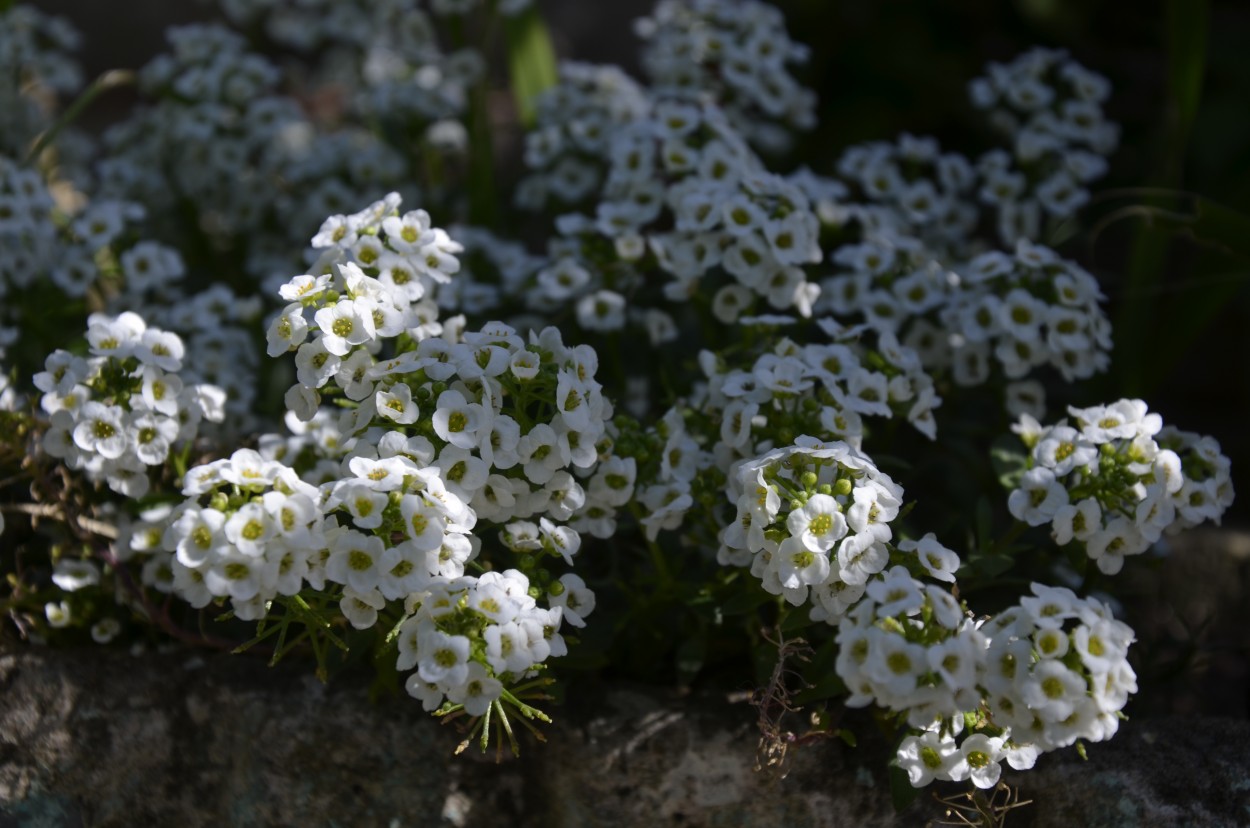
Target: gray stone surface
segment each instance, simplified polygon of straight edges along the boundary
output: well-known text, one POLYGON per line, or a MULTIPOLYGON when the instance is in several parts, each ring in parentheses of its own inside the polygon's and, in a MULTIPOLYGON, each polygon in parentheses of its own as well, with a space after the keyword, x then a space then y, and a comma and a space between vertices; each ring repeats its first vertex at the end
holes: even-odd
MULTIPOLYGON (((755 770, 754 709, 715 697, 681 699, 660 690, 634 687, 609 690, 591 712, 559 711, 547 745, 528 743, 521 761, 493 762, 474 753, 451 757, 458 735, 428 719, 414 702, 401 698, 370 705, 365 683, 349 679, 325 688, 295 665, 269 669, 253 658, 180 654, 136 656, 102 649, 78 651, 12 651, 0 655, 0 826, 236 825, 241 826, 570 826, 907 826, 924 824, 941 813, 927 793, 903 816, 895 816, 879 757, 827 741, 792 751, 788 777, 755 770)), ((1007 826, 1233 826, 1250 824, 1250 722, 1237 719, 1169 717, 1129 722, 1113 742, 1090 746, 1088 763, 1070 751, 1042 758, 1034 772, 1009 777, 1034 804, 1010 815, 1007 826)))
MULTIPOLYGON (((620 686, 573 693, 578 705, 556 710, 546 745, 528 741, 522 759, 498 763, 473 751, 452 757, 460 735, 432 720, 405 696, 370 704, 367 680, 351 677, 321 686, 303 663, 270 668, 253 656, 205 656, 183 651, 135 657, 114 649, 59 651, 0 648, 0 827, 135 826, 425 826, 547 828, 662 826, 917 826, 943 816, 929 790, 902 816, 892 809, 882 743, 852 750, 833 740, 789 750, 786 776, 756 769, 755 709, 714 695, 683 697, 664 689, 620 686)), ((1150 674, 1115 740, 1089 746, 1087 762, 1070 750, 1042 757, 1034 771, 1006 776, 1032 804, 1009 815, 1007 828, 1250 826, 1250 723, 1247 717, 1250 535, 1198 531, 1177 542, 1172 556, 1129 569, 1120 587, 1149 664, 1183 655, 1173 678, 1150 674)), ((863 742, 871 742, 871 725, 862 719, 855 728, 863 742)))

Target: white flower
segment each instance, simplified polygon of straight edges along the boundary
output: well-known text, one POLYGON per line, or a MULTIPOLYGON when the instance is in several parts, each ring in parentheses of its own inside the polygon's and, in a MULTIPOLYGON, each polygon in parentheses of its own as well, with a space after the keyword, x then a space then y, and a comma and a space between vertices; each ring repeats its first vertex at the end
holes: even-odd
POLYGON ((297 351, 296 358, 297 380, 302 386, 318 388, 326 384, 339 370, 341 363, 341 358, 327 350, 324 336, 313 341, 302 344, 297 351))
POLYGON ((228 596, 237 601, 245 602, 257 596, 261 589, 265 566, 264 560, 235 553, 225 552, 215 557, 204 574, 204 582, 209 592, 218 597, 228 596))
POLYGON ((1051 469, 1057 477, 1063 477, 1075 469, 1089 466, 1097 461, 1098 453, 1097 446, 1085 440, 1077 430, 1063 425, 1052 428, 1042 436, 1033 451, 1033 457, 1041 465, 1051 469))
POLYGON ((1043 659, 1033 666, 1028 675, 1020 681, 1021 698, 1030 709, 1049 721, 1061 722, 1073 713, 1077 704, 1085 698, 1088 689, 1084 677, 1065 666, 1059 659, 1043 659))
POLYGON ((67 601, 49 602, 45 604, 45 616, 49 625, 53 628, 63 628, 68 626, 72 620, 72 609, 67 601))
POLYGON ((574 530, 566 526, 558 525, 544 517, 539 519, 539 531, 544 543, 544 547, 555 554, 562 556, 567 564, 572 565, 574 557, 580 549, 581 539, 579 534, 574 530))
POLYGON ((825 550, 813 550, 799 537, 790 537, 783 541, 772 557, 778 582, 783 589, 790 590, 822 583, 828 577, 830 570, 830 562, 825 550))
POLYGON ((370 628, 376 623, 379 611, 385 607, 385 600, 378 590, 374 589, 363 592, 358 592, 350 587, 345 587, 339 605, 344 616, 355 629, 362 630, 370 628))
POLYGON ((172 444, 178 438, 179 428, 177 421, 170 417, 162 416, 148 412, 141 412, 132 418, 129 427, 129 436, 137 456, 146 465, 158 465, 164 462, 172 444))
POLYGON ((934 533, 928 533, 919 540, 903 540, 897 545, 900 551, 916 553, 918 560, 931 577, 939 580, 953 583, 960 564, 958 555, 938 542, 934 533))
POLYGON ((432 628, 423 631, 419 638, 418 645, 419 658, 417 675, 423 680, 447 688, 462 686, 469 675, 468 659, 470 648, 470 639, 461 635, 452 636, 432 628))
POLYGON ((970 778, 978 788, 987 789, 995 786, 1001 774, 1002 746, 1004 741, 1003 737, 991 737, 977 733, 966 737, 959 748, 959 754, 955 762, 948 771, 950 778, 955 781, 963 781, 970 778))
POLYGON ((610 290, 600 290, 582 297, 576 307, 578 324, 584 329, 605 332, 618 330, 624 326, 626 301, 620 294, 610 290))
POLYGON ((327 510, 339 505, 345 506, 352 517, 352 524, 361 529, 373 529, 381 526, 383 519, 383 513, 388 503, 388 495, 384 492, 376 490, 364 481, 344 480, 335 485, 330 499, 324 504, 327 510))
POLYGON ((166 550, 175 552, 177 560, 185 567, 196 568, 206 563, 212 553, 226 542, 224 531, 226 516, 220 511, 189 506, 164 532, 162 544, 166 550))
POLYGON ((360 593, 365 593, 375 588, 379 582, 382 573, 393 566, 398 555, 385 548, 381 538, 363 534, 353 530, 345 530, 335 538, 330 548, 331 554, 325 566, 326 577, 332 581, 346 585, 360 593))
POLYGON ((379 415, 400 424, 413 424, 419 417, 419 410, 412 398, 411 388, 405 383, 396 383, 386 390, 377 389, 375 402, 379 415))
POLYGON ((134 355, 142 364, 155 366, 166 371, 176 372, 182 368, 182 359, 185 353, 182 341, 176 334, 148 327, 142 333, 134 348, 134 355))
POLYGON ((563 611, 563 617, 572 625, 580 628, 586 625, 584 618, 595 609, 595 597, 593 592, 587 588, 583 579, 575 574, 567 573, 558 580, 562 590, 557 594, 553 590, 550 594, 550 606, 561 607, 563 611))
POLYGON ((84 403, 73 431, 74 443, 83 451, 96 453, 107 459, 115 459, 121 457, 125 452, 129 442, 123 422, 123 410, 117 406, 111 406, 92 400, 84 403))
POLYGON ((170 417, 179 415, 179 396, 183 390, 182 380, 176 375, 163 373, 159 368, 152 366, 145 366, 143 370, 143 380, 141 392, 142 406, 170 417))
POLYGON ((828 553, 847 533, 847 523, 836 500, 831 496, 817 493, 811 496, 801 509, 791 512, 785 521, 792 536, 799 539, 806 548, 814 552, 828 553))
POLYGON ((100 579, 100 572, 96 565, 90 561, 84 560, 61 559, 55 564, 52 576, 52 580, 55 585, 66 592, 72 592, 98 584, 100 579))
POLYGON ((487 419, 482 406, 476 403, 469 403, 459 391, 449 390, 440 394, 432 420, 433 427, 438 436, 447 442, 459 448, 470 450, 476 448, 478 440, 478 432, 487 425, 487 419))
POLYGON ((372 309, 367 301, 362 300, 342 299, 334 305, 317 311, 314 318, 323 335, 320 339, 321 346, 335 356, 344 357, 352 347, 366 343, 376 337, 376 330, 372 309))
POLYGON ((302 312, 302 306, 297 302, 286 307, 271 323, 266 333, 267 353, 270 357, 276 357, 301 345, 307 337, 309 326, 302 312))
POLYGON ((1068 492, 1057 479, 1055 473, 1050 469, 1043 467, 1036 467, 1025 472, 1020 483, 1020 488, 1012 491, 1008 503, 1009 510, 1014 517, 1032 526, 1039 526, 1051 521, 1060 507, 1068 503, 1068 492))
POLYGON ((905 738, 899 746, 895 761, 898 767, 907 772, 910 784, 914 787, 924 787, 935 779, 946 781, 951 779, 950 772, 960 751, 954 740, 948 737, 942 738, 937 732, 927 731, 919 735, 912 735, 905 738))
POLYGON ((263 502, 253 501, 245 504, 227 519, 224 528, 224 533, 227 540, 239 553, 255 558, 262 557, 273 533, 273 521, 269 513, 264 509, 263 502))
POLYGON ((504 624, 487 626, 482 635, 486 643, 486 659, 494 671, 498 674, 506 672, 521 674, 536 662, 530 649, 527 635, 523 627, 514 621, 504 624))
POLYGON ((485 714, 495 700, 502 694, 503 688, 501 682, 487 674, 486 668, 476 662, 470 662, 462 682, 449 686, 447 691, 448 699, 455 703, 463 704, 466 713, 472 716, 479 716, 485 714))
POLYGON ((92 626, 91 635, 94 642, 101 644, 106 644, 112 641, 121 631, 121 623, 114 618, 110 617, 101 620, 92 626))

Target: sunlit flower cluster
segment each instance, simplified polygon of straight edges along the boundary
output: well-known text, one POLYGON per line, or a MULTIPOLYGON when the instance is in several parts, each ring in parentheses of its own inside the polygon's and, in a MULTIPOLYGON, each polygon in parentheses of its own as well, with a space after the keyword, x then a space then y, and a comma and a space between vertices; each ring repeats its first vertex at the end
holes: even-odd
POLYGON ((128 311, 115 318, 101 315, 91 316, 87 333, 91 356, 84 358, 59 349, 48 356, 44 371, 34 376, 34 384, 43 394, 39 404, 51 422, 42 442, 44 451, 94 480, 104 480, 117 493, 141 499, 151 487, 147 467, 162 466, 176 446, 186 445, 194 439, 202 421, 220 421, 224 416, 225 394, 213 385, 184 383, 179 374, 185 347, 177 335, 148 326, 140 316, 128 311))
POLYGON ((1027 416, 1015 429, 1030 448, 1029 467, 1009 497, 1009 508, 1015 518, 1032 526, 1049 525, 1056 544, 1079 543, 1104 574, 1116 574, 1122 569, 1125 557, 1143 553, 1161 536, 1208 521, 1217 523, 1234 498, 1228 462, 1215 439, 1164 427, 1160 415, 1148 412, 1145 402, 1124 399, 1110 405, 1068 409, 1071 418, 1045 428, 1027 416))

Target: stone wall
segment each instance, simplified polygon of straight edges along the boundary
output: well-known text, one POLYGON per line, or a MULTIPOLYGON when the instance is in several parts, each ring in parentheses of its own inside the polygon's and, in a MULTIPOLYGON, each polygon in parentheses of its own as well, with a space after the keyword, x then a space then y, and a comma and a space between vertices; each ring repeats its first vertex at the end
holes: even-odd
MULTIPOLYGON (((137 657, 104 649, 87 651, 21 651, 0 655, 0 826, 383 826, 571 826, 882 826, 923 824, 941 813, 926 793, 903 815, 894 814, 880 757, 826 741, 793 752, 788 777, 755 770, 754 709, 716 697, 678 699, 661 690, 633 687, 609 691, 593 711, 561 711, 545 745, 527 742, 522 759, 497 763, 472 751, 453 759, 457 734, 431 720, 404 697, 369 704, 366 683, 352 679, 324 687, 295 665, 269 669, 257 659, 180 653, 137 657)), ((1088 763, 1070 751, 1041 758, 1037 770, 1011 779, 1034 804, 1013 814, 1008 826, 1229 826, 1250 824, 1250 722, 1232 719, 1170 717, 1129 722, 1113 742, 1090 746, 1088 763)))
MULTIPOLYGON (((460 737, 403 696, 370 704, 367 679, 360 677, 319 684, 306 664, 284 663, 270 670, 258 657, 173 652, 133 656, 112 647, 77 651, 0 649, 0 826, 319 826, 580 828, 584 826, 915 826, 943 816, 928 791, 904 815, 891 807, 883 743, 852 750, 831 740, 791 750, 787 776, 756 770, 755 708, 720 695, 680 696, 663 688, 624 686, 572 694, 577 704, 555 709, 546 745, 527 740, 521 761, 452 752, 460 737)), ((1249 634, 1250 538, 1242 533, 1196 532, 1177 544, 1171 556, 1131 567, 1121 585, 1148 669, 1117 738, 1088 748, 1088 762, 1070 750, 1042 757, 1032 772, 1006 775, 1033 804, 1010 815, 1007 828, 1093 826, 1250 826, 1249 634), (1198 652, 1170 679, 1153 666, 1187 647, 1198 652)))

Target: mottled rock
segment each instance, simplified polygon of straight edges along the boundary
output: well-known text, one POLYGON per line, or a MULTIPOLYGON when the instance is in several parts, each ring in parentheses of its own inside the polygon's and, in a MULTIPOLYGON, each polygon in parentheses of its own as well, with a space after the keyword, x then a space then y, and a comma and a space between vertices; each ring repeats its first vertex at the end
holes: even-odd
MULTIPOLYGON (((557 710, 545 745, 528 741, 521 761, 451 753, 461 736, 432 720, 406 696, 370 703, 367 677, 345 677, 323 687, 305 664, 285 663, 271 669, 254 656, 204 656, 183 651, 135 656, 110 648, 70 651, 22 648, 0 651, 0 828, 157 825, 200 826, 515 826, 519 828, 632 828, 636 826, 917 826, 943 816, 941 807, 926 790, 903 815, 894 813, 885 766, 889 746, 873 738, 868 720, 858 720, 859 750, 828 739, 788 750, 784 779, 776 770, 756 771, 756 710, 710 693, 683 696, 662 688, 616 685, 575 687, 570 706, 557 710)), ((1034 771, 1004 775, 1032 805, 1010 813, 1007 828, 1250 826, 1250 721, 1245 720, 1247 590, 1250 586, 1250 544, 1244 535, 1199 533, 1177 545, 1172 557, 1125 572, 1129 611, 1151 665, 1168 643, 1185 640, 1202 658, 1179 672, 1171 693, 1148 698, 1160 681, 1143 676, 1144 699, 1134 701, 1116 739, 1088 746, 1088 762, 1071 750, 1043 756, 1034 771)), ((935 786, 938 794, 955 794, 962 788, 935 786)))
MULTIPOLYGON (((0 655, 0 825, 43 826, 221 825, 254 826, 544 826, 866 826, 919 825, 941 814, 927 791, 903 816, 894 814, 879 746, 863 752, 830 740, 791 750, 786 775, 756 770, 754 709, 715 697, 687 698, 649 688, 612 689, 588 712, 562 711, 546 745, 528 744, 523 760, 494 764, 473 753, 451 757, 457 738, 404 697, 370 704, 365 683, 350 679, 324 687, 293 665, 270 669, 253 659, 172 654, 134 657, 115 651, 26 651, 0 655)), ((1070 751, 1043 757, 1033 772, 1007 776, 1033 804, 1012 814, 1008 826, 1230 826, 1250 824, 1250 721, 1200 717, 1130 721, 1112 742, 1090 746, 1088 763, 1070 751)))

